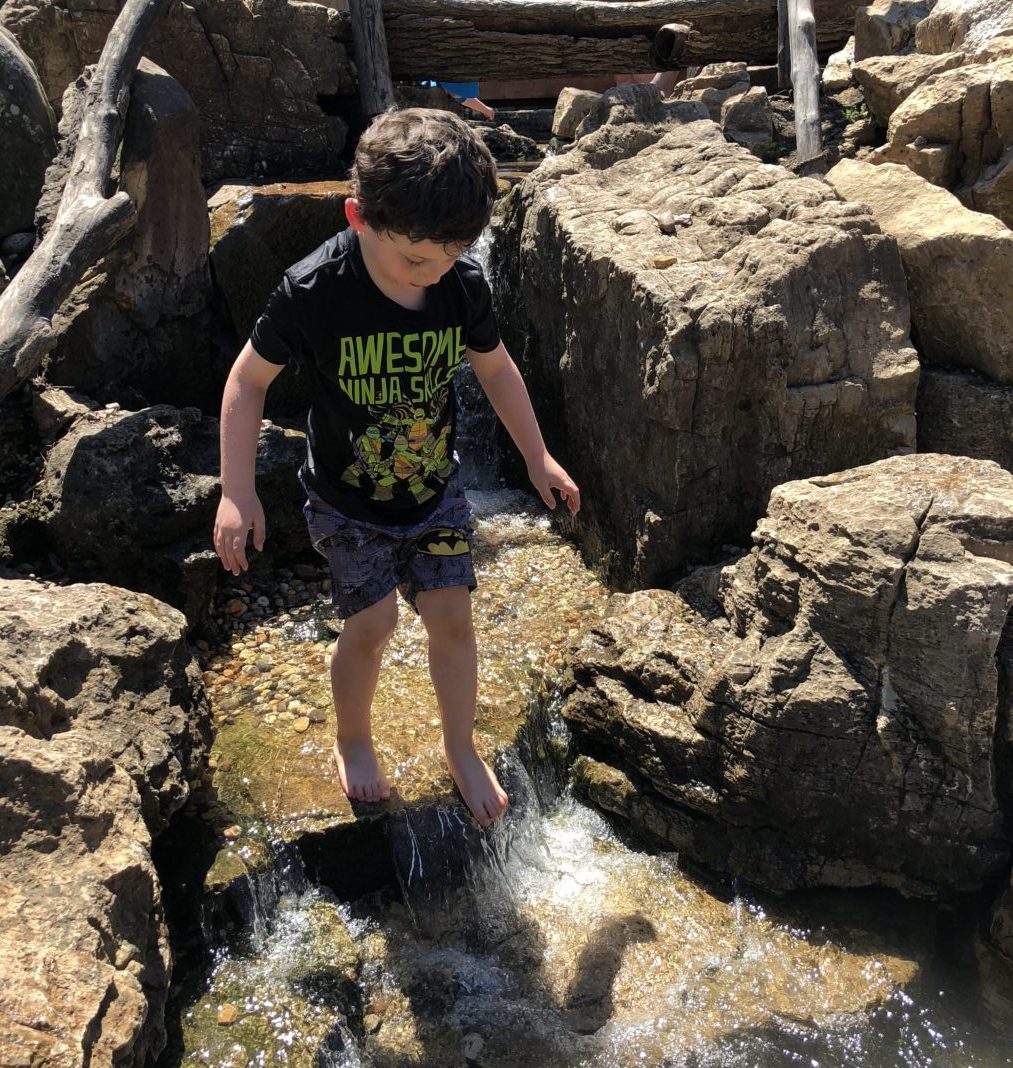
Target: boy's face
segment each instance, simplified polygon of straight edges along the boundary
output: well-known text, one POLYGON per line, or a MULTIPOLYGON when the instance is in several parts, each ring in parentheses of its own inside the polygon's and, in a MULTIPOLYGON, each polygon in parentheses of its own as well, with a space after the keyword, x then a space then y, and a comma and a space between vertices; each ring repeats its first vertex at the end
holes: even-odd
POLYGON ((346 215, 350 224, 358 235, 371 274, 380 273, 381 279, 373 278, 403 289, 423 289, 438 282, 453 266, 456 261, 467 249, 469 245, 449 246, 426 240, 414 241, 401 234, 374 230, 359 215, 358 202, 351 198, 346 203, 346 215))

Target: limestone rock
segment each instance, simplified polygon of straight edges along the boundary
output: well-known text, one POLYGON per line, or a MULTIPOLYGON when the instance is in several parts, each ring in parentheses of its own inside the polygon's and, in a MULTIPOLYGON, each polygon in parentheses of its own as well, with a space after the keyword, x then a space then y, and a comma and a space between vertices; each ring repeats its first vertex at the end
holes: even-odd
POLYGON ((893 112, 920 84, 936 74, 961 66, 965 60, 964 54, 958 52, 933 56, 914 53, 877 56, 855 63, 852 69, 855 78, 862 90, 869 110, 880 126, 886 127, 893 112))
POLYGON ((729 98, 722 104, 720 121, 723 132, 730 140, 746 148, 761 158, 772 150, 773 144, 773 122, 767 90, 760 86, 755 86, 743 93, 729 98))
POLYGON ((749 75, 747 65, 739 62, 729 62, 703 66, 698 75, 683 80, 676 84, 670 97, 673 100, 698 100, 704 104, 711 119, 717 122, 721 121, 722 107, 729 98, 746 93, 750 87, 749 75))
POLYGON ((868 204, 882 229, 898 241, 909 287, 912 327, 923 360, 936 365, 969 368, 988 376, 994 383, 1013 386, 1013 232, 995 218, 963 207, 953 195, 934 186, 902 166, 847 160, 834 167, 827 179, 843 198, 868 204))
POLYGON ((165 1042, 164 1013, 171 962, 156 873, 150 857, 150 841, 185 800, 204 763, 210 739, 210 717, 199 674, 183 639, 184 620, 178 613, 148 597, 105 586, 52 587, 28 581, 0 581, 0 841, 0 972, 0 1063, 77 1067, 85 1059, 94 1064, 143 1064, 158 1053, 165 1042))
POLYGON ((913 50, 916 27, 929 13, 934 5, 934 0, 874 0, 870 5, 857 7, 855 17, 855 40, 854 57, 857 62, 873 56, 897 54, 913 50))
POLYGON ((478 127, 476 131, 483 142, 497 161, 538 160, 542 158, 543 152, 532 138, 517 133, 506 123, 493 127, 478 127))
MULTIPOLYGON (((326 114, 319 101, 354 89, 354 70, 338 37, 338 12, 332 7, 302 0, 197 0, 174 5, 153 30, 144 53, 180 81, 200 112, 204 181, 210 183, 232 175, 334 172, 344 143, 347 126, 340 118, 326 114)), ((99 0, 70 8, 59 0, 7 0, 0 8, 0 22, 13 34, 36 65, 52 106, 58 109, 63 92, 87 64, 95 62, 120 5, 116 0, 99 0)))
MULTIPOLYGON (((81 416, 51 451, 37 492, 49 509, 46 530, 52 544, 74 578, 107 580, 152 594, 184 611, 191 624, 206 614, 220 567, 211 545, 211 532, 218 501, 218 421, 195 410, 157 406, 137 412, 105 411, 81 416)), ((257 463, 258 489, 268 517, 268 552, 286 554, 309 548, 301 508, 305 496, 295 475, 304 457, 303 435, 266 424, 262 431, 257 463)))
POLYGON ((133 81, 120 158, 120 186, 130 194, 138 210, 137 224, 68 300, 57 321, 63 333, 47 368, 47 379, 55 385, 77 389, 104 403, 115 401, 135 408, 158 402, 193 404, 216 410, 220 391, 212 375, 208 306, 210 298, 209 229, 205 195, 200 176, 199 117, 191 99, 177 81, 143 58, 133 81))
POLYGON ((832 93, 846 89, 851 85, 852 77, 851 73, 855 58, 855 39, 853 35, 843 48, 829 57, 821 76, 822 85, 825 92, 832 93))
POLYGON ((826 184, 762 164, 702 117, 699 103, 662 103, 654 87, 633 85, 606 92, 598 127, 564 155, 548 160, 511 194, 496 248, 497 295, 508 348, 522 363, 554 451, 586 490, 575 536, 618 584, 656 584, 689 561, 712 558, 725 544, 744 544, 773 487, 789 478, 840 468, 913 447, 917 359, 907 339, 907 293, 895 242, 881 234, 865 209, 839 204, 826 184), (667 217, 687 224, 662 227, 667 217))
POLYGON ((649 590, 631 595, 616 614, 590 629, 569 656, 561 711, 578 739, 615 768, 592 775, 597 801, 626 815, 644 813, 643 828, 702 861, 776 891, 812 886, 884 885, 925 897, 980 890, 1009 863, 1000 802, 1010 787, 994 770, 1008 767, 1009 740, 997 734, 997 724, 1009 722, 1009 660, 996 655, 1007 643, 1013 592, 1013 475, 988 462, 923 454, 888 459, 863 467, 775 488, 749 554, 722 570, 713 602, 688 583, 685 595, 649 590))
POLYGON ((562 89, 558 97, 552 121, 552 135, 561 139, 572 139, 581 121, 596 106, 602 94, 588 90, 567 87, 562 89))
POLYGON ((998 385, 981 375, 970 372, 949 371, 933 367, 922 367, 917 404, 918 444, 919 451, 964 455, 993 461, 1013 472, 1013 387, 998 385))
POLYGON ((987 63, 973 63, 943 72, 921 83, 892 113, 888 129, 888 143, 876 152, 877 159, 903 164, 933 183, 953 191, 969 208, 994 214, 1009 226, 1013 224, 1013 55, 987 63))
POLYGON ((56 122, 33 64, 14 38, 0 27, 0 187, 4 192, 0 204, 0 237, 31 229, 36 205, 41 191, 46 170, 56 151, 56 122))
POLYGON ((930 13, 918 26, 915 32, 918 52, 934 54, 963 50, 970 52, 982 47, 993 38, 1013 33, 1013 9, 1007 0, 937 0, 930 13))

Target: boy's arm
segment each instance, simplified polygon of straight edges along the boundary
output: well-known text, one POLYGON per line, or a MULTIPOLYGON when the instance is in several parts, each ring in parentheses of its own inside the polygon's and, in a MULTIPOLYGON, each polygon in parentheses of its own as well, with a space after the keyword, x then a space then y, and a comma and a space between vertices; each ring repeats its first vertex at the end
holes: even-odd
POLYGON ((553 509, 556 503, 551 490, 557 489, 572 513, 576 514, 580 506, 580 493, 577 486, 567 473, 546 450, 524 381, 516 365, 501 342, 494 350, 484 353, 468 350, 466 355, 495 411, 524 458, 531 481, 548 507, 553 509))
POLYGON ((236 575, 247 569, 246 545, 248 532, 252 529, 255 549, 262 550, 266 532, 264 513, 255 489, 255 468, 257 447, 267 388, 283 367, 263 359, 248 340, 231 369, 223 393, 220 428, 222 494, 214 527, 214 547, 225 568, 236 575))

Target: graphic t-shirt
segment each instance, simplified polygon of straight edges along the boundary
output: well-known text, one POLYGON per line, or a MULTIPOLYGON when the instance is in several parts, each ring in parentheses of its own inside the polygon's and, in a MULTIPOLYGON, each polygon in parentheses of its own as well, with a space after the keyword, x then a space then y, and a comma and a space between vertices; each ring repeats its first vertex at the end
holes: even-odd
POLYGON ((319 496, 350 517, 381 524, 407 524, 422 520, 434 509, 455 469, 456 397, 453 380, 467 349, 488 353, 500 343, 489 290, 478 262, 465 254, 438 283, 427 288, 425 308, 417 311, 402 307, 382 293, 368 275, 354 230, 346 229, 288 270, 250 335, 255 349, 266 361, 281 364, 297 360, 306 378, 311 404, 308 426, 308 458, 301 475, 319 496))

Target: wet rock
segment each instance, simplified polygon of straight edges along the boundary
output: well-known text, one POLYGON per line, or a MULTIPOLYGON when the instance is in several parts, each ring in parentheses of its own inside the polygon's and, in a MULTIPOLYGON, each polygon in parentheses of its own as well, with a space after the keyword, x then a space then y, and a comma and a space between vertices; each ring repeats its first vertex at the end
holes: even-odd
POLYGON ((873 56, 889 55, 913 51, 915 34, 918 24, 927 16, 933 5, 933 0, 874 0, 871 4, 857 8, 855 15, 855 42, 854 57, 857 62, 873 56))
MULTIPOLYGON (((56 152, 56 122, 31 59, 19 46, 15 38, 0 27, 0 186, 4 191, 0 206, 0 237, 32 229, 35 207, 42 189, 45 172, 56 152)), ((12 253, 8 247, 4 252, 5 259, 12 253)))
POLYGON ((862 90, 869 110, 880 126, 886 127, 893 112, 922 83, 934 75, 961 66, 965 61, 965 54, 958 52, 939 55, 924 55, 913 53, 872 57, 854 64, 853 69, 854 76, 862 90))
MULTIPOLYGON (((937 366, 966 368, 980 372, 996 384, 1013 386, 1013 232, 996 218, 966 209, 955 197, 901 166, 846 160, 831 169, 827 179, 843 198, 868 204, 880 228, 898 242, 909 288, 912 327, 923 360, 937 366)), ((998 426, 992 429, 1002 437, 1005 428, 998 426)))
POLYGON ((580 485, 592 486, 573 531, 589 557, 600 561, 614 581, 627 586, 663 583, 680 567, 745 542, 773 487, 787 479, 867 461, 914 446, 914 406, 918 364, 907 338, 909 317, 900 254, 863 207, 841 204, 823 182, 799 179, 728 142, 694 102, 661 103, 654 87, 633 85, 608 91, 590 121, 602 123, 567 154, 544 162, 510 198, 496 250, 497 300, 508 346, 522 362, 552 444, 580 485), (666 212, 693 220, 670 234, 662 233, 657 221, 666 212), (655 257, 677 258, 662 270, 652 266, 655 257), (624 412, 620 425, 607 413, 624 412))
MULTIPOLYGON (((106 580, 144 591, 182 609, 192 624, 206 615, 220 568, 209 541, 218 499, 218 422, 193 408, 179 409, 158 405, 138 412, 104 411, 81 416, 51 451, 37 492, 48 508, 47 533, 72 576, 106 580)), ((305 448, 302 434, 266 424, 262 430, 257 462, 258 490, 268 515, 269 532, 268 551, 279 556, 305 550, 307 543, 301 506, 305 497, 296 476, 305 448)))
POLYGON ((79 1064, 85 1055, 94 1063, 145 1063, 165 1042, 164 1007, 169 983, 170 957, 158 883, 150 855, 151 840, 186 800, 201 771, 209 740, 209 717, 200 677, 183 639, 184 621, 180 614, 148 597, 105 586, 52 587, 29 581, 0 581, 0 777, 5 784, 0 809, 0 880, 5 888, 0 903, 0 1059, 6 1064, 79 1064))
MULTIPOLYGON (((132 84, 120 158, 120 187, 130 194, 138 211, 136 226, 75 291, 60 312, 61 337, 47 367, 47 380, 55 385, 77 389, 103 402, 114 401, 137 408, 154 402, 195 404, 207 410, 217 410, 219 390, 212 373, 209 320, 210 278, 208 262, 209 228, 199 160, 199 117, 194 104, 180 84, 148 60, 142 59, 132 84)), ((47 187, 47 195, 59 193, 59 188, 47 187)), ((43 207, 40 217, 52 209, 43 207)))
POLYGON ((572 139, 580 123, 598 103, 602 94, 593 91, 567 87, 562 89, 558 97, 552 121, 552 135, 561 139, 572 139))
POLYGON ((497 161, 530 160, 542 159, 543 153, 533 139, 517 133, 508 125, 502 124, 495 127, 478 127, 476 131, 491 153, 497 161))
POLYGON ((924 897, 979 890, 1006 867, 1009 852, 999 800, 1008 788, 993 772, 1008 765, 1009 743, 996 729, 1010 717, 1009 665, 997 652, 1006 647, 1013 596, 1013 475, 986 461, 915 454, 777 487, 747 556, 723 569, 707 615, 689 607, 681 595, 654 590, 632 594, 616 614, 591 629, 570 655, 562 712, 581 742, 612 752, 613 770, 584 772, 586 794, 688 855, 778 892, 801 887, 883 885, 924 897))
MULTIPOLYGON (((300 173, 309 175, 335 173, 348 129, 340 118, 326 114, 319 100, 354 90, 354 72, 340 37, 340 13, 333 7, 296 0, 199 0, 173 6, 152 30, 144 53, 181 82, 200 112, 203 179, 209 184, 229 176, 300 173)), ((51 105, 58 110, 63 92, 86 65, 96 61, 120 5, 114 0, 99 0, 71 11, 57 0, 6 0, 0 11, 0 23, 12 33, 36 65, 51 105)))

